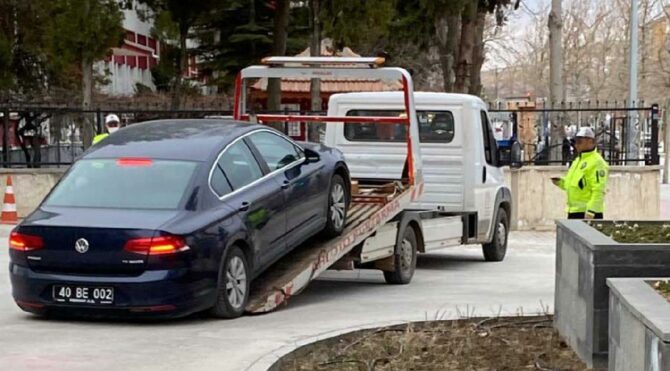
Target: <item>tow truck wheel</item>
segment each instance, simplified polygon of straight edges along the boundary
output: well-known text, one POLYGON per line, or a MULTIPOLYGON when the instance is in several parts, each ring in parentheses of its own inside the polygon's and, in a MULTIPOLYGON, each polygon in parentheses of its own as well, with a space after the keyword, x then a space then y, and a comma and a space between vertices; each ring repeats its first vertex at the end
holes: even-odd
POLYGON ((396 246, 396 250, 394 262, 394 271, 385 271, 383 272, 385 280, 388 284, 409 284, 415 272, 417 256, 417 239, 413 227, 407 226, 404 231, 404 235, 399 245, 396 246))
POLYGON ((241 316, 244 312, 249 297, 250 281, 247 262, 244 254, 238 246, 231 246, 226 252, 224 257, 219 272, 216 303, 210 311, 213 316, 220 318, 235 318, 241 316))
POLYGON ((494 233, 492 241, 490 243, 482 245, 484 257, 486 261, 493 262, 499 262, 503 260, 506 254, 508 240, 509 226, 507 213, 503 208, 499 208, 494 228, 494 233))

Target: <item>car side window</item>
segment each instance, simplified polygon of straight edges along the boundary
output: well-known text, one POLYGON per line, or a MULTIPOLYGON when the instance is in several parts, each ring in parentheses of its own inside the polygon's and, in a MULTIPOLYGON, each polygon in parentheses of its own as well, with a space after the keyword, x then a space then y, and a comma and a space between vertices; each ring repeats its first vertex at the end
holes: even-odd
POLYGON ((220 197, 222 197, 228 193, 232 192, 232 188, 221 167, 217 163, 213 170, 211 179, 210 183, 212 188, 216 194, 220 197))
MULTIPOLYGON (((248 146, 241 139, 228 148, 220 158, 216 167, 221 169, 222 173, 232 189, 236 190, 249 184, 263 177, 263 173, 259 165, 248 146)), ((215 181, 213 176, 212 181, 215 181)))
POLYGON ((301 150, 298 149, 294 144, 279 136, 266 131, 262 131, 250 135, 249 139, 257 149, 263 159, 267 164, 270 170, 273 171, 280 169, 300 159, 304 156, 301 150))

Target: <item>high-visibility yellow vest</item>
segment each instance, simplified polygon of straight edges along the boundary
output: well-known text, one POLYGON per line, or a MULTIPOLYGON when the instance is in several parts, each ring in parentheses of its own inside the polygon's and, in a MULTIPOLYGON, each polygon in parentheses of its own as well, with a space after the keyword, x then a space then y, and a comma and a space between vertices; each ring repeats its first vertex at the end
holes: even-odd
POLYGON ((560 180, 559 187, 567 192, 567 206, 566 211, 569 213, 581 213, 583 212, 604 213, 604 199, 607 187, 609 168, 608 164, 596 150, 581 153, 572 163, 567 175, 560 180))
POLYGON ((107 133, 97 134, 93 139, 92 144, 95 144, 99 142, 108 136, 110 135, 107 133))

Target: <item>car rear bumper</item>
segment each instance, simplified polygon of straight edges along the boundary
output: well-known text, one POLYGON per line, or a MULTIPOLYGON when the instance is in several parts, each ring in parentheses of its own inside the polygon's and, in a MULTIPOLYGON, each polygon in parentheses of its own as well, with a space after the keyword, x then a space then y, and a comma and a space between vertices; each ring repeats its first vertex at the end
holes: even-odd
POLYGON ((22 310, 34 313, 50 313, 81 316, 89 315, 99 317, 180 317, 209 308, 215 304, 216 283, 213 278, 198 277, 186 268, 170 270, 152 270, 133 277, 95 276, 43 273, 34 271, 27 267, 11 263, 9 267, 13 298, 22 310), (60 303, 53 300, 52 288, 55 284, 109 287, 114 287, 114 303, 105 305, 73 304, 60 303))

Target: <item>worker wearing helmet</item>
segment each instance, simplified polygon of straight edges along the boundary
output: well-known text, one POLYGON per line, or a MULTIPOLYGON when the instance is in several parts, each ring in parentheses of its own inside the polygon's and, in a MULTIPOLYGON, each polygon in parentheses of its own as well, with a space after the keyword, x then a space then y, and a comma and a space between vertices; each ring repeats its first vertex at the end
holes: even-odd
POLYGON ((105 119, 105 124, 106 132, 96 135, 93 140, 93 145, 99 142, 105 138, 110 134, 112 134, 118 130, 120 125, 120 121, 117 115, 113 114, 108 114, 105 119))
POLYGON ((594 131, 589 127, 581 127, 576 135, 575 148, 577 156, 573 161, 566 176, 561 178, 552 178, 552 182, 567 193, 567 211, 569 219, 602 219, 604 210, 604 199, 607 186, 609 167, 596 148, 596 141, 594 131))

